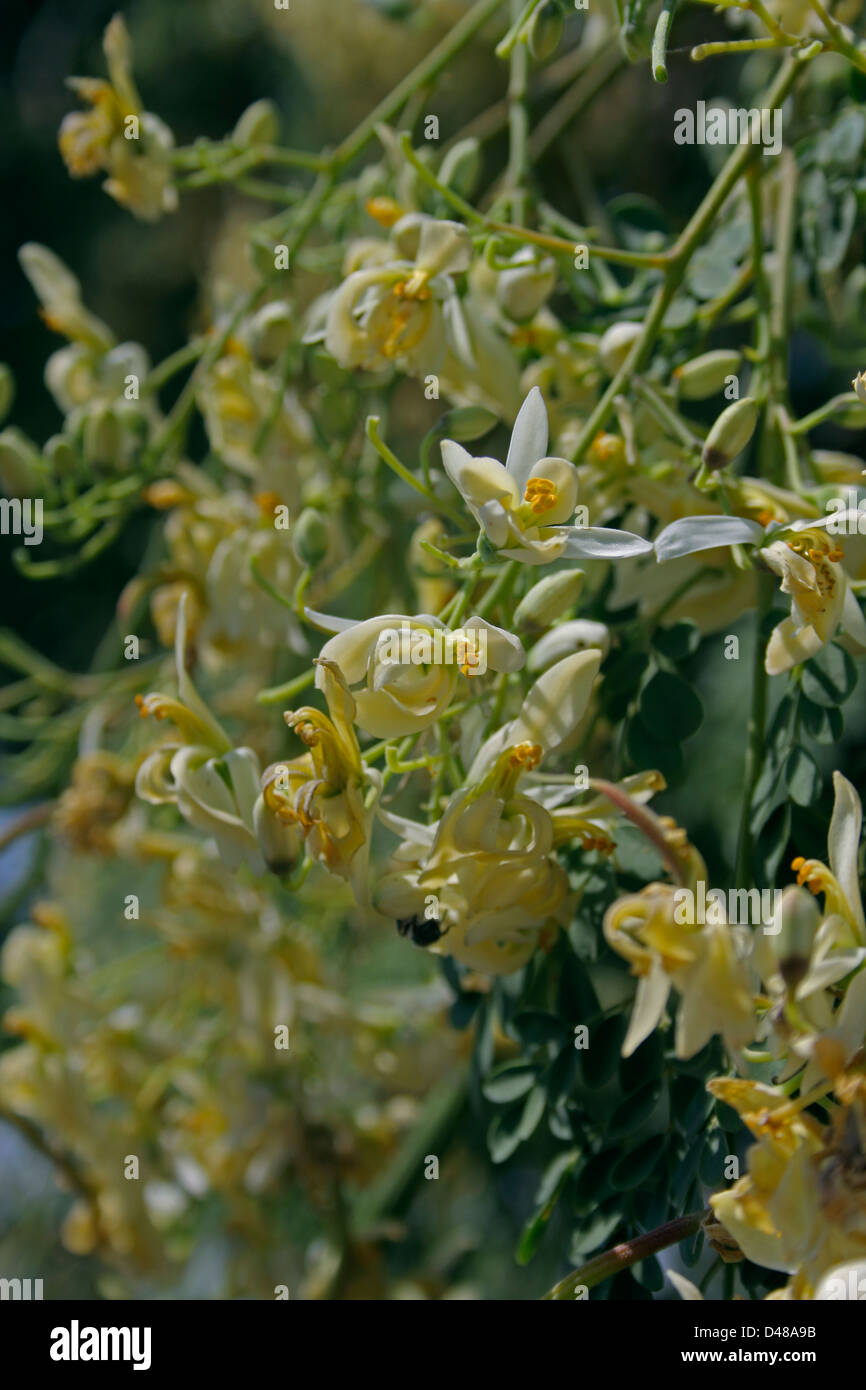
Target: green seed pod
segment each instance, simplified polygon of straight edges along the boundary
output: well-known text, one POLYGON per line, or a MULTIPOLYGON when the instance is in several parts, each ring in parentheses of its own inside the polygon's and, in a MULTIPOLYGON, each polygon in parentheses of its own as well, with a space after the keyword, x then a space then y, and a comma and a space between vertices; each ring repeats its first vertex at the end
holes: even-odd
POLYGON ((551 0, 535 11, 530 24, 528 39, 528 46, 533 58, 538 62, 546 61, 554 54, 560 43, 564 25, 564 15, 559 6, 551 0))
POLYGON ((44 474, 39 453, 29 439, 17 428, 11 427, 0 433, 0 487, 7 497, 18 498, 41 496, 44 488, 44 474))
POLYGON ((327 519, 321 512, 309 507, 302 511, 293 529, 292 542, 295 553, 301 562, 310 567, 315 567, 326 557, 330 543, 330 535, 327 519))
POLYGON ((474 193, 481 170, 480 142, 473 138, 467 138, 456 143, 444 156, 439 171, 439 181, 463 198, 470 198, 474 193))
POLYGON ((642 328, 641 324, 630 321, 622 321, 609 327, 602 337, 598 350, 601 365, 610 376, 614 376, 625 361, 642 328))
POLYGON ((268 99, 262 99, 252 103, 240 116, 232 132, 231 139, 234 144, 244 147, 273 144, 277 141, 279 134, 279 113, 274 103, 268 99))
POLYGON ((535 583, 517 606, 514 616, 516 626, 546 627, 573 605, 581 591, 585 575, 582 569, 573 569, 548 576, 535 583))
POLYGON ((753 397, 746 397, 729 405, 715 421, 705 442, 702 457, 704 465, 710 470, 717 470, 732 462, 746 446, 751 438, 756 427, 759 413, 758 405, 753 397))
POLYGON ((741 360, 741 354, 734 350, 715 350, 703 354, 684 363, 675 369, 673 377, 681 398, 688 400, 704 399, 721 391, 726 384, 726 378, 737 373, 741 360))
POLYGON ((15 383, 13 375, 9 367, 4 363, 0 363, 0 424, 6 418, 11 408, 15 394, 15 383))

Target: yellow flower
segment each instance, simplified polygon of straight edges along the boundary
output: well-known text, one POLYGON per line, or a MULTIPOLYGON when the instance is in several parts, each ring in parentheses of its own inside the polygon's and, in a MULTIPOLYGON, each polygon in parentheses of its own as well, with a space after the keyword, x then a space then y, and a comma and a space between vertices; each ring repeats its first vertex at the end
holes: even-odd
POLYGON ((713 1211, 751 1261, 793 1276, 785 1294, 796 1299, 811 1299, 822 1277, 837 1265, 866 1256, 866 1116, 862 1078, 851 1098, 836 1111, 832 1125, 827 1129, 805 1112, 803 1100, 791 1102, 782 1092, 758 1083, 732 1079, 711 1080, 707 1089, 737 1111, 758 1141, 747 1154, 748 1173, 731 1188, 710 1198, 713 1211))
POLYGON ((179 695, 175 697, 157 692, 135 698, 142 715, 171 720, 183 740, 159 746, 143 760, 136 775, 136 793, 151 804, 173 803, 192 826, 214 837, 228 862, 245 861, 260 871, 261 863, 254 826, 254 809, 259 790, 259 766, 255 753, 247 748, 234 749, 226 734, 200 698, 186 670, 186 594, 179 605, 176 631, 175 658, 179 695))
POLYGON ((284 872, 295 863, 303 845, 309 857, 340 877, 350 879, 359 901, 366 901, 369 842, 375 799, 382 782, 379 772, 364 765, 353 726, 355 703, 337 664, 320 657, 317 668, 317 681, 326 698, 328 716, 309 706, 286 714, 286 721, 309 751, 290 761, 269 766, 262 777, 262 792, 255 809, 255 825, 267 864, 276 872, 284 872))
POLYGON ((131 74, 131 47, 123 18, 116 14, 107 27, 102 41, 111 80, 72 77, 67 85, 88 103, 90 110, 69 113, 62 122, 58 139, 61 154, 72 177, 86 177, 103 170, 109 174, 104 186, 109 195, 144 220, 154 220, 177 207, 177 193, 173 186, 169 155, 174 143, 169 128, 153 114, 143 111, 131 74))

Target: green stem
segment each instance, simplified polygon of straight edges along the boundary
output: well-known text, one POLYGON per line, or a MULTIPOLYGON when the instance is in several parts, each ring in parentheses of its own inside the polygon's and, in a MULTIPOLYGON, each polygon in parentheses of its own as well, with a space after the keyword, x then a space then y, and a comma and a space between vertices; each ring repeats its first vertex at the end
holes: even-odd
POLYGON ((697 1211, 671 1221, 633 1240, 617 1245, 611 1250, 596 1256, 555 1285, 544 1297, 544 1301, 561 1301, 573 1299, 579 1287, 591 1288, 637 1263, 693 1235, 699 1228, 704 1212, 697 1211))
POLYGON ((477 0, 477 2, 430 52, 376 107, 336 149, 331 156, 330 166, 334 171, 343 168, 359 153, 374 134, 377 125, 391 120, 419 87, 427 84, 442 71, 456 54, 464 48, 502 4, 505 0, 477 0))
POLYGON ((371 415, 366 420, 365 433, 381 459, 403 481, 418 492, 438 510, 461 524, 464 519, 457 509, 438 497, 431 489, 413 475, 380 438, 378 431, 379 417, 371 415))
POLYGON ((752 800, 763 762, 767 699, 767 673, 765 667, 762 634, 763 621, 769 609, 774 589, 772 576, 765 571, 758 571, 759 599, 756 615, 752 677, 752 689, 744 779, 744 789, 738 839, 736 862, 736 886, 750 888, 753 880, 752 863, 753 839, 751 828, 752 800))

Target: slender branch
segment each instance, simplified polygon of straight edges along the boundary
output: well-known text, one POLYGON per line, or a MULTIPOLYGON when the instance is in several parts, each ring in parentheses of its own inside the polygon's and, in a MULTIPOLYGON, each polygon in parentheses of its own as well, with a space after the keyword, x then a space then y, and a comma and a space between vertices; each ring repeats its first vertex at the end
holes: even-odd
POLYGON ((560 1281, 543 1297, 543 1301, 561 1301, 573 1299, 578 1288, 591 1288, 637 1263, 691 1236, 699 1229, 705 1211, 697 1211, 671 1221, 631 1241, 624 1242, 595 1257, 560 1281))

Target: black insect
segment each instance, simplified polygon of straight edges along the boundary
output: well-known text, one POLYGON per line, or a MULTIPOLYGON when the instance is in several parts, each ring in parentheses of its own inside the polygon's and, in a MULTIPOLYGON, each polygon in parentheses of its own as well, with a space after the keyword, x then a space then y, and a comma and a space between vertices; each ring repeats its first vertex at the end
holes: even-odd
POLYGON ((423 917, 416 914, 411 917, 398 920, 396 925, 399 934, 410 939, 414 944, 423 947, 431 946, 442 937, 444 933, 437 919, 423 917))

